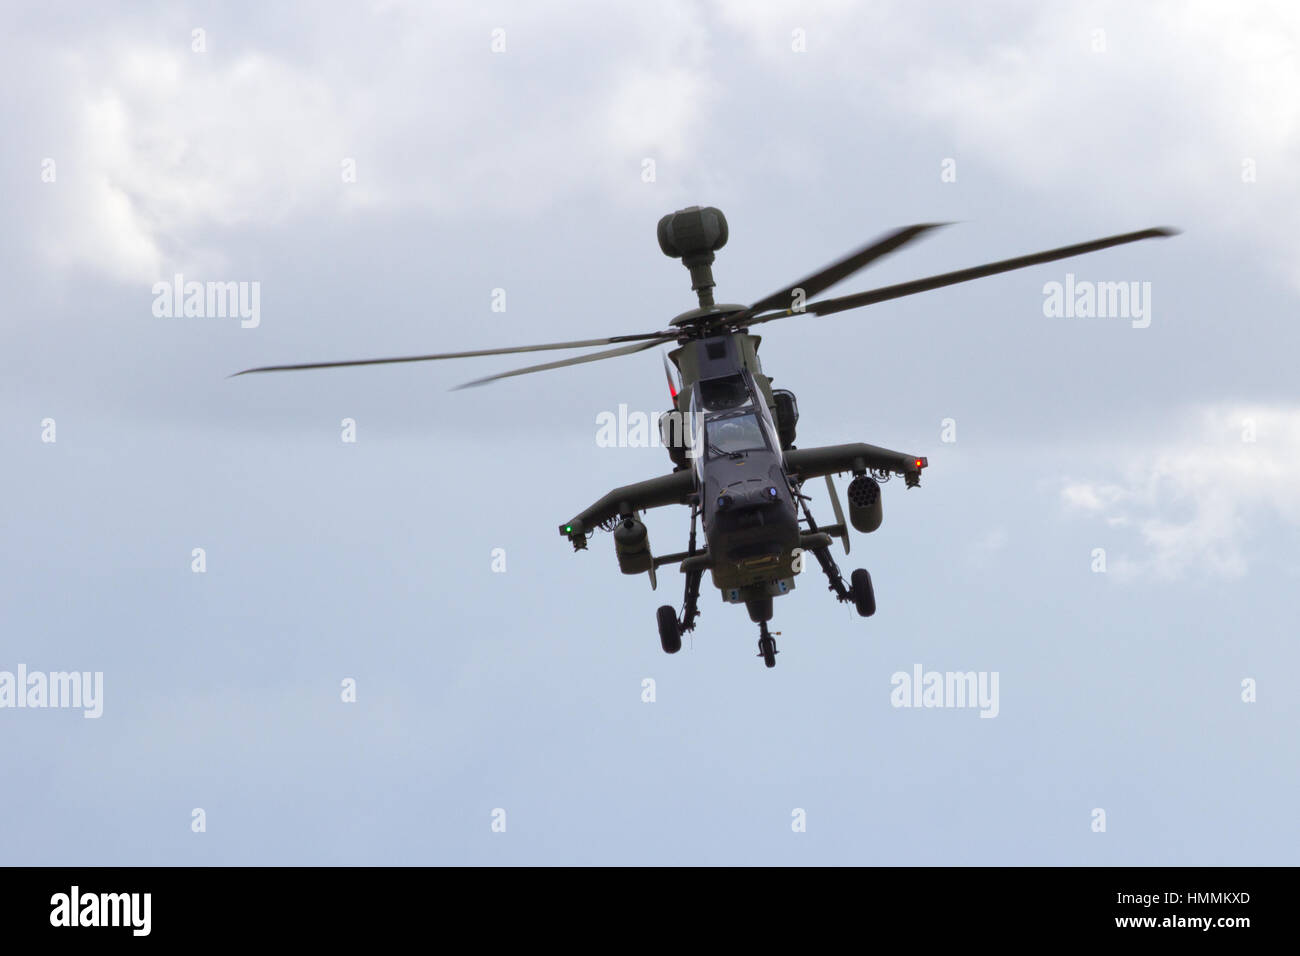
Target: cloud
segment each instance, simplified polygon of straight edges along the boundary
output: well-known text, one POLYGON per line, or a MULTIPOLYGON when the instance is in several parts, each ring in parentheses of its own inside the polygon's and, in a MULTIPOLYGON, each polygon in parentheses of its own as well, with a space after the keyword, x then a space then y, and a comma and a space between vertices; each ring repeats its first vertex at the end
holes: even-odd
MULTIPOLYGON (((1300 144, 1300 5, 1264 0, 1227 4, 1203 0, 1133 4, 1109 2, 918 8, 829 2, 755 4, 730 0, 722 6, 724 19, 787 84, 805 84, 808 98, 833 103, 844 111, 845 127, 880 127, 883 110, 893 134, 927 125, 948 137, 962 184, 978 170, 992 170, 1010 182, 1082 204, 1129 211, 1135 225, 1162 225, 1167 214, 1174 225, 1212 227, 1256 248, 1261 260, 1300 289, 1300 237, 1291 218, 1275 211, 1300 208, 1300 180, 1293 175, 1300 144), (807 30, 807 53, 791 53, 791 31, 807 30), (1242 181, 1247 160, 1257 181, 1242 181)), ((941 156, 932 158, 937 181, 941 156)))
POLYGON ((858 142, 864 124, 898 138, 925 126, 948 135, 963 177, 972 161, 1032 189, 1130 209, 1136 221, 1175 208, 1180 225, 1202 217, 1255 249, 1300 288, 1300 235, 1276 209, 1300 207, 1300 181, 1290 174, 1300 150, 1300 7, 1283 3, 1017 4, 996 11, 867 6, 842 0, 757 5, 731 0, 713 8, 667 0, 660 4, 607 7, 577 1, 489 12, 466 7, 381 2, 367 11, 297 21, 291 38, 266 23, 209 29, 206 53, 192 52, 188 25, 96 24, 32 36, 27 64, 58 63, 38 95, 54 126, 65 131, 56 206, 42 215, 41 244, 57 262, 132 281, 221 268, 222 252, 213 228, 274 223, 327 210, 344 214, 417 208, 448 218, 463 213, 531 216, 589 193, 611 203, 667 209, 688 182, 705 183, 713 172, 694 158, 721 145, 710 137, 754 92, 736 77, 770 78, 816 109, 771 118, 782 134, 753 145, 742 169, 773 162, 789 178, 858 142), (660 160, 662 183, 651 191, 639 179, 643 158, 660 160), (816 151, 798 143, 810 123, 820 130, 816 151), (356 159, 357 182, 342 183, 341 162, 356 159), (491 52, 491 30, 505 29, 506 52, 491 52), (1254 161, 1259 182, 1241 182, 1242 162, 1254 161), (806 31, 806 53, 792 49, 795 29, 806 31), (1105 50, 1092 51, 1097 29, 1105 30, 1105 50))
POLYGON ((220 269, 222 256, 199 238, 203 231, 250 222, 271 223, 339 188, 337 168, 346 140, 331 119, 340 105, 325 83, 266 56, 248 53, 214 69, 201 69, 201 54, 155 47, 110 44, 104 51, 85 50, 67 57, 72 79, 62 99, 71 138, 65 155, 59 155, 58 203, 45 222, 44 244, 51 257, 65 266, 82 267, 121 281, 152 282, 172 269, 220 269))
POLYGON ((681 160, 699 132, 713 98, 697 10, 683 1, 644 7, 593 10, 581 3, 516 10, 502 17, 505 51, 491 51, 494 22, 467 8, 385 4, 370 17, 347 15, 305 26, 290 50, 255 44, 258 30, 208 30, 203 53, 194 51, 188 28, 165 36, 120 25, 106 36, 99 31, 56 33, 44 55, 61 66, 44 95, 62 140, 54 202, 42 212, 39 242, 57 264, 128 282, 151 282, 174 271, 219 271, 224 256, 213 231, 247 224, 269 226, 326 209, 338 214, 416 208, 447 217, 467 212, 526 216, 592 190, 606 201, 636 201, 647 189, 641 181, 642 159, 681 160), (346 160, 355 163, 355 181, 344 182, 346 160))
POLYGON ((1112 528, 1131 528, 1140 543, 1136 554, 1111 561, 1111 570, 1128 576, 1147 575, 1173 580, 1193 573, 1234 578, 1248 573, 1251 553, 1263 533, 1281 526, 1300 527, 1300 406, 1222 405, 1202 409, 1190 416, 1181 435, 1162 444, 1126 445, 1119 450, 1117 464, 1109 478, 1065 479, 1060 490, 1061 503, 1068 511, 1103 520, 1112 528))

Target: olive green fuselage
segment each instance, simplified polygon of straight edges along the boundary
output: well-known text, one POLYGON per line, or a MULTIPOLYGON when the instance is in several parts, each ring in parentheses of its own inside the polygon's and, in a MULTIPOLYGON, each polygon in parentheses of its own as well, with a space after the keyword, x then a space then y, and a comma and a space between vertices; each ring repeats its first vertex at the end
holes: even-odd
POLYGON ((692 431, 685 466, 693 471, 708 552, 708 566, 713 582, 728 602, 738 602, 781 595, 793 589, 800 538, 796 503, 785 470, 770 378, 763 374, 757 351, 761 339, 744 331, 688 340, 668 355, 682 375, 676 410, 692 431))

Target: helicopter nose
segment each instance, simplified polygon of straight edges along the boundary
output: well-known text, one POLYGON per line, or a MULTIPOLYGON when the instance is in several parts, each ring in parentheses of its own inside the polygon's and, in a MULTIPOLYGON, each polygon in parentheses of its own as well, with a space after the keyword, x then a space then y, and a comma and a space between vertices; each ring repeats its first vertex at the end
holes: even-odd
POLYGON ((773 485, 767 485, 744 488, 727 488, 716 499, 717 510, 731 512, 745 512, 770 506, 780 501, 778 489, 773 485))

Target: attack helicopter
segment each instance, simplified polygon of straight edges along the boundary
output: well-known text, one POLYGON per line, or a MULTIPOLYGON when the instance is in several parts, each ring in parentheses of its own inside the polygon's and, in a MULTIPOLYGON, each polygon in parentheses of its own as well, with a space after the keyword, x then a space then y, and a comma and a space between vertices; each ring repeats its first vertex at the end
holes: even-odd
POLYGON ((836 538, 850 554, 849 527, 868 535, 883 524, 882 484, 899 475, 908 489, 919 487, 927 457, 859 442, 810 448, 795 446, 799 411, 793 391, 773 388, 757 356, 761 339, 751 328, 793 316, 825 316, 984 277, 1143 240, 1176 235, 1176 229, 1157 227, 1108 237, 834 298, 810 301, 840 281, 945 224, 925 223, 900 228, 750 305, 714 303, 712 265, 729 236, 727 220, 718 208, 693 206, 662 217, 656 232, 661 252, 686 266, 699 304, 671 319, 666 330, 575 341, 412 356, 267 366, 236 373, 242 374, 415 362, 609 346, 617 347, 510 370, 463 383, 459 389, 515 376, 587 363, 672 345, 664 360, 673 406, 660 420, 661 437, 673 463, 672 473, 616 488, 559 526, 559 533, 581 552, 597 530, 611 532, 617 564, 625 575, 647 574, 656 588, 658 568, 676 565, 684 577, 683 607, 664 605, 656 611, 661 648, 671 655, 681 649, 682 635, 695 629, 703 573, 707 571, 725 603, 742 604, 759 628, 758 654, 771 669, 779 652, 770 625, 774 598, 792 592, 807 555, 815 557, 834 597, 868 618, 876 612, 876 601, 870 573, 859 567, 845 580, 831 552, 836 538), (671 504, 689 507, 690 523, 686 551, 655 555, 641 513, 671 504), (820 526, 811 513, 803 484, 824 477, 835 521, 820 526), (832 476, 849 473, 847 522, 832 476))

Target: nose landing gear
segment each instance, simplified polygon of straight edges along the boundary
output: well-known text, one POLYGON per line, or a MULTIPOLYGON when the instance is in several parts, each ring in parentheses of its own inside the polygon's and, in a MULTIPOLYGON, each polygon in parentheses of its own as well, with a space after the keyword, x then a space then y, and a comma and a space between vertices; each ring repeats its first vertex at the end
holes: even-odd
POLYGON ((763 658, 766 667, 771 668, 775 667, 775 656, 778 652, 773 634, 768 629, 767 622, 763 620, 760 624, 760 635, 758 642, 759 656, 763 658))

